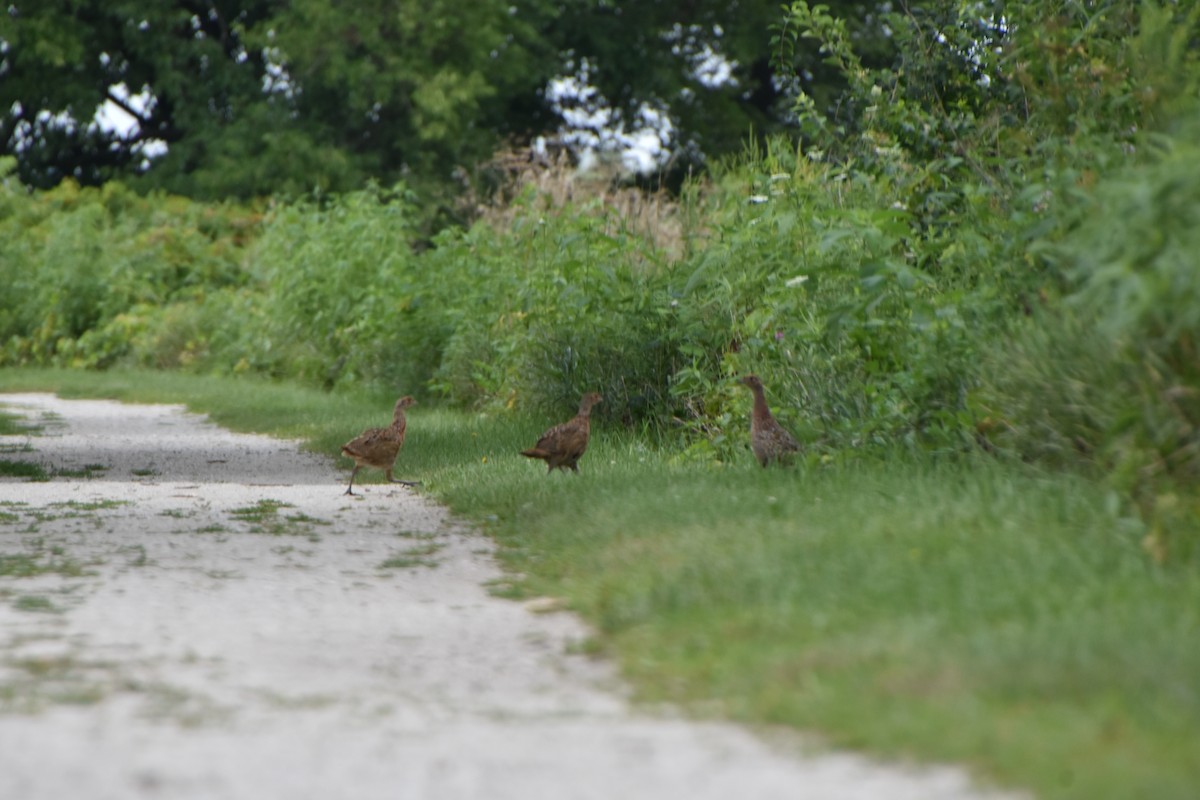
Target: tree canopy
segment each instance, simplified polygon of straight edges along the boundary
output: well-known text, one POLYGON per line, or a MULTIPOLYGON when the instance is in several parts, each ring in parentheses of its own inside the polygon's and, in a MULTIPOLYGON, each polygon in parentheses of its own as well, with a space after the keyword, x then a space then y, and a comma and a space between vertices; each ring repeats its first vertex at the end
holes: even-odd
MULTIPOLYGON (((26 184, 45 189, 68 177, 89 186, 119 177, 143 188, 161 188, 203 199, 351 189, 371 180, 443 187, 504 144, 556 133, 563 121, 546 89, 554 78, 584 72, 615 124, 633 125, 646 107, 668 120, 673 134, 667 168, 681 170, 741 147, 751 129, 763 136, 781 125, 780 83, 772 68, 771 27, 783 18, 775 0, 695 0, 689 3, 564 0, 435 0, 362 0, 350 8, 320 0, 16 0, 1 19, 0 136, 26 184), (125 131, 95 124, 95 112, 107 100, 126 110, 137 123, 125 131)), ((887 44, 871 13, 876 3, 833 3, 846 18, 864 20, 859 39, 887 44)), ((815 46, 798 57, 811 82, 837 81, 815 46)))

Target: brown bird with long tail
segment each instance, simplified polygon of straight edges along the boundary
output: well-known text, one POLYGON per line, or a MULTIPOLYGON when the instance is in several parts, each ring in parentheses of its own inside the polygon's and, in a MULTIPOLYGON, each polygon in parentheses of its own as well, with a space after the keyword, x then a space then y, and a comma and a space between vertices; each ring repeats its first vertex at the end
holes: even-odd
POLYGON ((577 463, 587 449, 590 435, 590 413, 593 406, 604 399, 597 393, 588 393, 582 397, 577 415, 573 419, 553 427, 544 432, 534 447, 524 450, 521 454, 527 457, 547 461, 548 473, 557 468, 562 469, 568 468, 578 473, 577 463))
POLYGON ((385 470, 387 482, 413 486, 420 482, 398 480, 393 477, 394 464, 405 439, 406 427, 405 409, 416 403, 411 396, 403 396, 396 402, 392 424, 387 427, 369 429, 341 447, 342 454, 351 458, 356 462, 345 494, 354 495, 352 488, 354 479, 360 469, 365 466, 385 470))
POLYGON ((772 414, 766 402, 762 380, 756 375, 751 374, 741 378, 740 382, 750 388, 754 395, 754 402, 751 420, 751 447, 757 459, 764 468, 773 462, 788 463, 793 455, 801 450, 801 446, 793 436, 779 424, 772 414))

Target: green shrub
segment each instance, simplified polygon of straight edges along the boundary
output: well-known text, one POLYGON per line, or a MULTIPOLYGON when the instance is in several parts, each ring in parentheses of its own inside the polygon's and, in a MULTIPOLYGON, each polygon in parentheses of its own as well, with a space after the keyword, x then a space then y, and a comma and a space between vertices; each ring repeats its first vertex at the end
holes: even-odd
MULTIPOLYGON (((1196 349, 1200 320, 1200 152, 1194 134, 1148 139, 1140 162, 1098 182, 1089 202, 1078 209, 1078 225, 1048 251, 1068 280, 1068 296, 1001 342, 992 354, 982 395, 996 430, 989 435, 999 445, 1028 458, 1047 459, 1059 464, 1094 463, 1137 502, 1155 532, 1148 544, 1160 559, 1170 552, 1182 558, 1200 557, 1200 507, 1175 496, 1182 488, 1193 498, 1200 479, 1200 362, 1196 349), (1161 518, 1163 497, 1171 516, 1169 527, 1161 518)), ((1191 130, 1200 130, 1198 115, 1191 130)))
POLYGON ((114 181, 98 189, 82 189, 67 180, 53 190, 32 195, 6 181, 0 192, 0 281, 6 288, 0 296, 0 363, 104 367, 127 360, 146 363, 134 349, 134 337, 163 306, 201 302, 207 293, 246 285, 248 277, 242 266, 243 247, 259 222, 254 211, 230 205, 204 204, 161 195, 140 197, 114 181))
POLYGON ((464 233, 443 235, 422 258, 438 305, 445 308, 440 327, 446 333, 444 356, 435 374, 433 387, 453 403, 472 405, 498 402, 554 415, 575 407, 582 393, 600 390, 607 400, 597 415, 656 426, 671 410, 670 381, 680 359, 679 348, 686 332, 677 327, 668 287, 675 266, 648 235, 631 230, 621 213, 598 198, 547 209, 544 194, 531 187, 521 194, 505 216, 503 229, 486 219, 464 233))
POLYGON ((376 188, 332 198, 304 200, 277 206, 268 216, 251 252, 252 268, 263 288, 261 328, 256 334, 260 349, 244 355, 258 368, 270 373, 285 373, 322 386, 368 382, 405 384, 415 379, 408 362, 415 354, 403 348, 387 320, 405 307, 415 266, 410 243, 412 214, 402 190, 386 192, 376 188))

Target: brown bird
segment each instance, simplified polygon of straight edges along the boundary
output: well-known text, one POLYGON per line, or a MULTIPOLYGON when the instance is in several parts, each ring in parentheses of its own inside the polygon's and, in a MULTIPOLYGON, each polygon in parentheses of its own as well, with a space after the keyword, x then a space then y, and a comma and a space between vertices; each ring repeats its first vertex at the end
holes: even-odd
POLYGON ((521 454, 530 458, 545 460, 548 465, 548 474, 556 468, 569 468, 578 474, 577 463, 587 449, 590 433, 590 413, 593 406, 604 399, 597 393, 588 393, 582 397, 578 413, 573 419, 553 427, 544 432, 534 447, 524 450, 521 454))
POLYGON ((356 465, 350 477, 350 481, 345 494, 353 495, 352 489, 353 481, 358 471, 365 466, 386 470, 386 481, 411 486, 416 485, 420 482, 398 480, 393 477, 394 463, 405 439, 406 425, 405 409, 416 403, 411 396, 403 396, 396 402, 392 424, 387 427, 369 429, 341 447, 342 454, 355 460, 356 465))
POLYGON ((751 447, 756 457, 763 467, 767 467, 770 462, 788 463, 794 453, 800 451, 801 447, 794 437, 778 423, 767 406, 762 380, 757 375, 746 375, 739 381, 750 388, 754 395, 754 404, 751 419, 751 447))

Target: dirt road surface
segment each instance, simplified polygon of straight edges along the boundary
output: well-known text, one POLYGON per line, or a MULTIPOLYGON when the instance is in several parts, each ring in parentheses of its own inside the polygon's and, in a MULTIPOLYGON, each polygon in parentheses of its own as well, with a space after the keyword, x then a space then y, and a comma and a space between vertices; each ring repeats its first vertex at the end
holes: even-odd
POLYGON ((299 450, 295 442, 230 433, 179 407, 64 400, 42 394, 6 394, 0 405, 42 425, 40 434, 0 437, 0 458, 44 464, 49 482, 0 477, 0 798, 7 800, 207 799, 600 800, 632 799, 945 800, 989 797, 955 768, 915 769, 811 750, 797 737, 763 736, 732 725, 689 721, 680 715, 632 707, 610 665, 571 651, 588 636, 583 624, 568 613, 537 613, 526 604, 493 597, 486 585, 501 578, 490 542, 408 488, 366 483, 359 498, 342 496, 347 467, 299 450))

